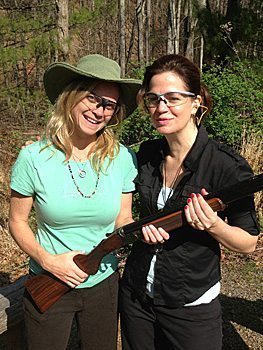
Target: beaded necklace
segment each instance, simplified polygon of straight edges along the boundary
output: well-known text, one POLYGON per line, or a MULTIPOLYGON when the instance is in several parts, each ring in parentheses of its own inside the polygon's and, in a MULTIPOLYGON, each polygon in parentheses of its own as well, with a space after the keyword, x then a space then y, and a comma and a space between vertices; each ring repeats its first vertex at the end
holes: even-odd
POLYGON ((76 164, 79 170, 78 169, 78 173, 79 177, 84 178, 86 177, 86 170, 84 170, 84 169, 86 165, 86 163, 83 164, 81 168, 81 162, 82 164, 81 158, 77 157, 76 155, 72 155, 73 158, 76 162, 76 164))
MULTIPOLYGON (((100 175, 100 169, 99 169, 96 182, 95 187, 92 193, 87 195, 82 192, 79 187, 74 177, 72 169, 68 160, 67 165, 67 166, 71 175, 71 177, 76 188, 80 195, 84 198, 91 198, 96 193, 98 186, 100 175)), ((86 176, 86 171, 85 174, 86 176)))

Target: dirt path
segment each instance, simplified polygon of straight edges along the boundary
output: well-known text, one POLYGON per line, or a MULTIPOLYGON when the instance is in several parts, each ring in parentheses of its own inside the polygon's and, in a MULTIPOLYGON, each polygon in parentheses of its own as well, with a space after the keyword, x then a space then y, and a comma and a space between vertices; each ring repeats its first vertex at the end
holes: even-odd
POLYGON ((263 327, 262 316, 263 312, 262 287, 262 266, 263 240, 261 236, 260 244, 259 242, 256 253, 250 256, 242 256, 237 254, 231 253, 222 264, 222 281, 221 300, 223 312, 223 320, 224 318, 223 331, 224 335, 223 340, 223 350, 263 350, 263 327))

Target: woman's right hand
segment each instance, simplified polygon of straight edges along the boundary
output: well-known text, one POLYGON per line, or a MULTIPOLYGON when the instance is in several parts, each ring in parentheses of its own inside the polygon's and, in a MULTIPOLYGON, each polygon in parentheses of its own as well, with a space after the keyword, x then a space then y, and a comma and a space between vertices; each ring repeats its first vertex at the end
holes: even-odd
POLYGON ((49 272, 71 287, 74 288, 79 285, 87 279, 88 275, 82 270, 77 266, 73 259, 75 255, 83 254, 83 252, 76 251, 72 251, 66 253, 54 255, 48 255, 43 262, 42 267, 49 272))

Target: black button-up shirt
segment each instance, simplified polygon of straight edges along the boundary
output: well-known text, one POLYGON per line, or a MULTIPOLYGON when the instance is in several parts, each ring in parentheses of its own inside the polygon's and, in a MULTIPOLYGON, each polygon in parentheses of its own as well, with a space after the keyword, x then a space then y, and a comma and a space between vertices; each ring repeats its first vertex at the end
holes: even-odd
MULTIPOLYGON (((188 225, 170 232, 170 239, 160 248, 146 244, 141 241, 135 243, 126 264, 122 283, 130 286, 138 297, 143 300, 146 298, 145 294, 146 280, 153 254, 157 251, 157 257, 155 265, 154 296, 154 303, 174 307, 180 307, 197 299, 220 279, 220 250, 219 243, 205 231, 195 230, 188 225)), ((173 194, 165 204, 164 210, 174 208, 175 211, 182 209, 191 193, 199 193, 203 187, 209 192, 215 192, 225 187, 246 179, 253 175, 252 171, 246 160, 225 145, 209 139, 205 128, 201 126, 194 144, 184 162, 184 176, 174 190, 173 194)), ((142 144, 137 156, 138 160, 139 174, 136 180, 137 189, 140 195, 141 213, 142 217, 157 213, 157 199, 163 184, 161 169, 164 158, 168 151, 168 142, 164 139, 151 140, 142 144)), ((253 194, 230 204, 225 211, 219 213, 220 217, 227 220, 230 225, 239 227, 254 235, 260 233, 256 218, 253 194)))

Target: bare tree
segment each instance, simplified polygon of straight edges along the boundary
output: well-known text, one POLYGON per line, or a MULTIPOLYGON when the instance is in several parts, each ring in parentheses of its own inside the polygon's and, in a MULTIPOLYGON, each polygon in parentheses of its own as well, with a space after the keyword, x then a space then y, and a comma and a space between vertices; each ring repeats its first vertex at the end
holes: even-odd
POLYGON ((145 57, 147 65, 149 63, 150 55, 150 39, 151 21, 151 0, 146 0, 146 16, 145 33, 145 57))
POLYGON ((175 44, 175 53, 178 54, 179 54, 180 46, 180 34, 181 16, 182 4, 182 0, 178 0, 177 5, 176 21, 175 44))
POLYGON ((132 27, 130 37, 128 51, 127 53, 126 68, 129 63, 132 55, 132 52, 134 44, 136 33, 135 34, 136 30, 136 16, 134 16, 132 24, 132 27))
POLYGON ((122 76, 126 75, 125 74, 126 67, 125 62, 126 51, 125 34, 125 0, 119 0, 119 35, 120 39, 119 48, 119 56, 121 71, 122 76))
POLYGON ((55 0, 56 3, 57 15, 58 39, 59 47, 59 58, 65 60, 68 58, 69 48, 69 23, 68 4, 68 0, 55 0))
POLYGON ((167 54, 170 54, 175 52, 175 27, 176 23, 175 10, 175 0, 169 0, 168 7, 168 15, 167 13, 168 22, 167 31, 168 29, 167 38, 167 54))
POLYGON ((137 0, 136 7, 136 15, 138 31, 138 60, 140 65, 144 60, 145 56, 144 55, 144 33, 145 13, 144 14, 145 7, 145 0, 137 0))
POLYGON ((192 1, 190 0, 187 4, 186 8, 185 9, 185 36, 186 40, 185 51, 185 56, 192 60, 194 59, 194 51, 195 31, 198 22, 198 18, 194 18, 193 14, 192 1))
MULTIPOLYGON (((203 65, 204 45, 204 30, 200 30, 200 47, 199 62, 199 66, 201 70, 203 65)), ((205 0, 196 0, 197 12, 197 14, 201 14, 203 11, 207 9, 207 1, 205 0)), ((202 25, 202 23, 199 23, 199 27, 203 26, 202 25)), ((199 15, 198 17, 200 17, 199 15)))

